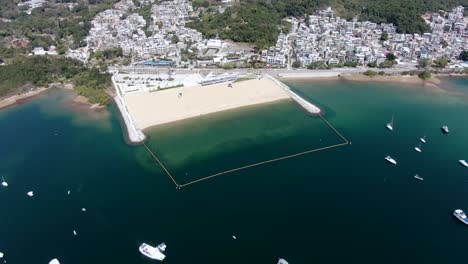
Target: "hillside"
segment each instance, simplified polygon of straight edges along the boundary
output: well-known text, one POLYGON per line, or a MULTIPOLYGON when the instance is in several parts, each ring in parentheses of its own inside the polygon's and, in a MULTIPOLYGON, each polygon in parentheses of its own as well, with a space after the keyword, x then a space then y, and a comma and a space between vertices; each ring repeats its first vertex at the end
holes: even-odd
POLYGON ((346 0, 242 0, 231 7, 226 8, 224 13, 215 12, 217 5, 211 1, 198 1, 197 6, 202 6, 202 11, 199 18, 188 25, 203 33, 207 37, 217 36, 241 42, 256 43, 258 47, 264 47, 272 44, 284 25, 281 19, 288 16, 300 17, 308 14, 312 14, 321 8, 332 6, 339 16, 349 19, 356 17, 360 20, 368 20, 379 23, 392 23, 397 26, 399 33, 420 33, 430 30, 421 17, 427 11, 447 10, 458 5, 468 6, 468 0, 346 0))

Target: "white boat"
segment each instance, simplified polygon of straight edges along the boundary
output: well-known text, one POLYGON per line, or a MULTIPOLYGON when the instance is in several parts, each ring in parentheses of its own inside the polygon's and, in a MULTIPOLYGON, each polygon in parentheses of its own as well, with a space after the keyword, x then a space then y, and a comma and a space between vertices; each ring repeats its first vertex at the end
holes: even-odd
POLYGON ((465 160, 459 160, 459 163, 465 167, 468 167, 468 162, 465 160))
POLYGON ((285 259, 281 258, 280 257, 277 263, 278 264, 289 264, 285 259))
POLYGON ((71 193, 69 189, 67 192, 67 195, 71 195, 69 194, 71 193))
POLYGON ((386 156, 385 159, 386 160, 390 163, 396 165, 397 163, 395 159, 394 159, 390 156, 386 156))
POLYGON ((414 147, 415 150, 420 153, 422 152, 421 145, 421 143, 418 147, 414 147))
POLYGON ((386 124, 386 128, 390 130, 391 131, 393 131, 393 127, 394 117, 392 116, 391 122, 386 124))
POLYGON ((75 230, 74 231, 73 229, 73 233, 76 237, 77 233, 75 230))
POLYGON ((446 134, 450 132, 448 126, 444 126, 441 128, 443 132, 444 133, 446 134))
MULTIPOLYGON (((163 260, 165 259, 165 255, 163 254, 159 248, 159 246, 157 247, 153 247, 145 243, 142 243, 139 247, 139 251, 144 255, 149 258, 162 261, 163 260)), ((165 250, 165 246, 164 244, 164 248, 165 250)))
POLYGON ((31 197, 35 194, 34 193, 33 191, 29 191, 28 193, 27 191, 27 195, 31 197))
POLYGON ((7 187, 8 185, 8 184, 5 180, 3 176, 2 177, 2 186, 7 187))
POLYGON ((87 211, 86 208, 82 208, 81 211, 86 212, 87 211))
POLYGON ((426 142, 426 137, 424 134, 424 136, 420 138, 420 141, 425 144, 426 142))
POLYGON ((166 245, 164 242, 160 244, 156 247, 162 252, 164 252, 165 251, 167 246, 166 245))
POLYGON ((463 210, 459 209, 456 209, 453 213, 455 217, 456 217, 462 222, 468 225, 468 219, 466 215, 463 210))
POLYGON ((415 177, 414 178, 418 180, 422 181, 425 179, 417 174, 413 176, 415 177))
POLYGON ((4 253, 0 252, 0 259, 4 257, 4 253))
POLYGON ((59 263, 58 258, 57 260, 56 258, 52 260, 48 263, 51 264, 60 264, 60 261, 59 263))
POLYGON ((237 238, 234 234, 232 237, 235 241, 237 238))

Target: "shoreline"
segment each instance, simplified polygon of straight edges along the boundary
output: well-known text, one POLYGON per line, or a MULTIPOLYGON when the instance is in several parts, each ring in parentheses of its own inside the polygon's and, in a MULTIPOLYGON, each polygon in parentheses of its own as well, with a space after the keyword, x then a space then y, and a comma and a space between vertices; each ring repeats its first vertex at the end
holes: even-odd
POLYGON ((78 95, 74 89, 72 84, 58 84, 54 83, 49 85, 49 87, 40 87, 28 92, 14 95, 0 99, 0 110, 5 109, 16 106, 27 100, 31 100, 44 94, 55 89, 62 89, 67 90, 73 92, 73 98, 69 100, 66 104, 71 106, 80 110, 99 111, 105 110, 106 106, 95 104, 90 103, 88 98, 78 95))
POLYGON ((36 89, 35 90, 24 93, 14 95, 4 98, 0 100, 0 110, 8 108, 13 107, 28 99, 32 99, 50 90, 52 88, 41 87, 36 89))

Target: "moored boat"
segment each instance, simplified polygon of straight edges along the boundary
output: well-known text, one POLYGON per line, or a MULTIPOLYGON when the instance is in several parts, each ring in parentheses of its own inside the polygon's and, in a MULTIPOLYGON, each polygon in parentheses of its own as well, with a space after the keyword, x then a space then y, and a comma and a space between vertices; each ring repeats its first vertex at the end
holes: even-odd
POLYGON ((422 181, 425 179, 417 174, 413 176, 415 177, 414 178, 418 180, 422 181))
POLYGON ((397 163, 395 159, 394 159, 390 156, 386 156, 385 159, 386 160, 390 163, 396 165, 397 163))
POLYGON ((60 264, 60 261, 59 263, 58 258, 57 260, 56 258, 52 260, 48 263, 51 264, 60 264))
POLYGON ((467 224, 468 226, 468 219, 464 211, 460 209, 456 209, 453 213, 455 217, 465 224, 467 224))
POLYGON ((467 167, 468 167, 468 162, 465 160, 459 160, 459 162, 462 166, 467 167))
POLYGON ((450 131, 448 127, 449 126, 443 126, 441 129, 443 133, 448 134, 450 131))
POLYGON ((386 124, 386 128, 390 130, 391 131, 393 131, 393 126, 394 118, 392 115, 392 118, 390 122, 386 124))
POLYGON ((421 153, 422 152, 421 145, 418 146, 413 148, 418 152, 421 153))
POLYGON ((7 187, 8 187, 8 184, 5 180, 3 176, 2 177, 2 186, 7 187))
POLYGON ((426 142, 427 144, 426 140, 426 136, 424 134, 424 136, 420 138, 420 141, 425 144, 426 142))
POLYGON ((285 259, 281 258, 280 257, 277 263, 278 264, 289 264, 285 259))
POLYGON ((165 250, 166 247, 164 243, 161 244, 157 247, 153 247, 145 243, 142 243, 139 247, 139 251, 145 256, 151 259, 157 260, 161 261, 165 259, 165 255, 161 252, 160 246, 165 250))

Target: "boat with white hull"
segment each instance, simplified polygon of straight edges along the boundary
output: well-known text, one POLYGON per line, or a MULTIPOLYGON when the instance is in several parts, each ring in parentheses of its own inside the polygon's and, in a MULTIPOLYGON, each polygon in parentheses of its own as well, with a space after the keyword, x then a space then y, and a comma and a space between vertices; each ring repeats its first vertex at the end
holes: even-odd
POLYGON ((161 261, 165 259, 166 256, 162 253, 165 251, 166 247, 167 246, 163 243, 159 245, 156 247, 151 246, 145 243, 142 243, 139 247, 139 251, 145 256, 151 259, 157 260, 161 261))
POLYGON ((421 181, 425 181, 423 180, 425 179, 417 174, 413 176, 415 177, 414 178, 421 181))
POLYGON ((420 154, 422 152, 421 145, 422 144, 418 145, 420 146, 414 147, 415 151, 419 152, 420 154))
POLYGON ((390 122, 386 124, 386 128, 391 131, 393 131, 393 126, 394 118, 392 115, 392 118, 390 122))
POLYGON ((425 134, 424 136, 420 138, 420 141, 425 144, 427 143, 425 134))
POLYGON ((453 213, 455 217, 456 217, 462 222, 467 225, 468 225, 468 219, 466 215, 463 210, 459 209, 456 209, 453 213))
POLYGON ((448 134, 450 131, 448 127, 449 126, 444 126, 440 129, 444 132, 442 133, 448 134))
POLYGON ((59 263, 58 258, 57 260, 56 258, 52 260, 48 263, 51 264, 60 264, 60 261, 59 263))
POLYGON ((394 159, 390 156, 386 156, 385 159, 386 160, 390 163, 394 165, 398 164, 397 163, 395 159, 394 159))
POLYGON ((465 160, 459 160, 459 162, 462 166, 467 167, 468 167, 468 162, 465 160))

